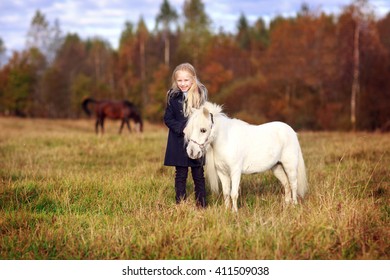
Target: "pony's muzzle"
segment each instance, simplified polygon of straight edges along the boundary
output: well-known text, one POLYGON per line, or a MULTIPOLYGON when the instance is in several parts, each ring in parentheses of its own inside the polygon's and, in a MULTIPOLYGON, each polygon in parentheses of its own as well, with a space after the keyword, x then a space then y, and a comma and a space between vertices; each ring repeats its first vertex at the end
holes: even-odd
POLYGON ((187 150, 187 155, 192 159, 198 159, 202 157, 202 152, 200 148, 199 150, 199 147, 189 144, 187 147, 186 152, 187 150))

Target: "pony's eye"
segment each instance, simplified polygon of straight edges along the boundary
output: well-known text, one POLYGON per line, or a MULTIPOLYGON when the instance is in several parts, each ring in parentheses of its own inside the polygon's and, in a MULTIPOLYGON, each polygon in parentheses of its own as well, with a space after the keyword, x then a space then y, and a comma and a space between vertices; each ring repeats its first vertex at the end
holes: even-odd
POLYGON ((200 131, 201 133, 205 133, 206 131, 206 129, 205 128, 201 128, 200 131))

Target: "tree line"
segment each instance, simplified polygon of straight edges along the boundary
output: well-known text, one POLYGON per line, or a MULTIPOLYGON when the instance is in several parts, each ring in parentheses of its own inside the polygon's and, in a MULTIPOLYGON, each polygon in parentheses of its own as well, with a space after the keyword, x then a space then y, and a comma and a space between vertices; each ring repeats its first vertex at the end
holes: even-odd
MULTIPOLYGON (((152 122, 161 122, 166 102, 166 93, 170 86, 171 73, 176 65, 183 62, 191 62, 196 68, 200 79, 208 87, 210 100, 222 104, 229 115, 254 123, 260 123, 273 120, 285 121, 297 129, 324 130, 388 130, 390 126, 390 13, 382 19, 377 19, 373 10, 367 0, 356 0, 344 8, 341 14, 337 16, 319 11, 313 11, 304 3, 295 17, 276 17, 267 25, 261 17, 251 26, 244 13, 237 19, 237 31, 232 34, 221 29, 217 32, 211 32, 211 21, 201 0, 184 0, 182 13, 183 23, 179 23, 179 14, 167 0, 163 0, 152 31, 148 29, 142 16, 136 24, 129 21, 125 22, 119 41, 118 49, 113 49, 104 38, 95 37, 82 40, 78 34, 63 34, 58 21, 50 24, 43 13, 36 11, 27 34, 25 51, 14 51, 8 62, 0 68, 0 115, 53 118, 78 118, 83 116, 80 104, 85 97, 90 96, 99 99, 128 99, 140 107, 145 118, 152 122)), ((5 52, 5 42, 0 39, 0 54, 5 52)))

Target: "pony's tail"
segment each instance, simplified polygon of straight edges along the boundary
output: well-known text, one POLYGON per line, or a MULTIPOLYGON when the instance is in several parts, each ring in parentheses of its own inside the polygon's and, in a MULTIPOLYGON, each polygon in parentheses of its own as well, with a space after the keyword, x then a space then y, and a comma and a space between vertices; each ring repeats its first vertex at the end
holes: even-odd
POLYGON ((214 193, 219 193, 218 178, 218 177, 215 165, 213 147, 209 146, 206 153, 206 157, 205 170, 206 176, 208 179, 211 189, 214 193))
POLYGON ((304 198, 305 194, 306 193, 308 189, 308 185, 307 181, 305 164, 304 161, 301 149, 299 146, 299 150, 298 169, 298 184, 297 191, 298 195, 302 198, 304 198))
POLYGON ((89 117, 91 115, 91 111, 89 110, 88 105, 90 102, 95 103, 96 101, 92 98, 88 98, 90 97, 86 98, 85 98, 82 103, 82 108, 89 117))

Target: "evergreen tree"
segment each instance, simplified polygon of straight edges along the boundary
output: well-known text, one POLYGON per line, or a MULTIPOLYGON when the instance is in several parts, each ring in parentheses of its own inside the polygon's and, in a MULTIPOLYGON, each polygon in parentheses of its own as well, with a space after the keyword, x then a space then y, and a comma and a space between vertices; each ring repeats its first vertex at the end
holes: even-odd
POLYGON ((192 51, 189 54, 196 69, 197 68, 200 60, 201 54, 204 50, 211 36, 210 27, 211 22, 207 14, 206 14, 204 5, 201 0, 186 0, 184 3, 184 14, 185 18, 184 29, 184 33, 182 36, 182 43, 184 43, 184 48, 188 51, 192 51))

